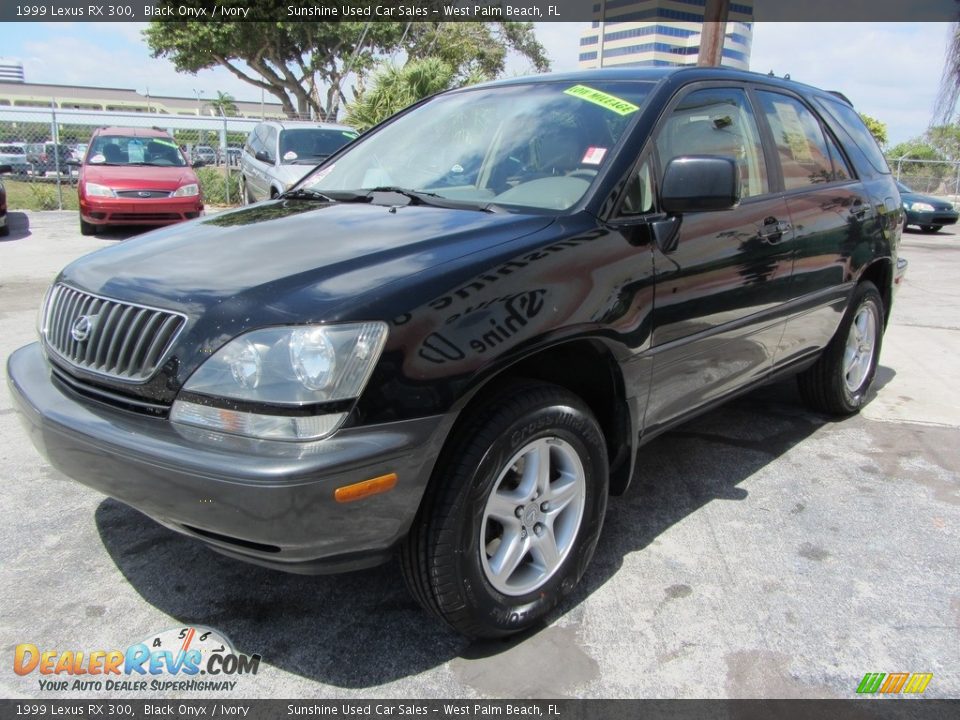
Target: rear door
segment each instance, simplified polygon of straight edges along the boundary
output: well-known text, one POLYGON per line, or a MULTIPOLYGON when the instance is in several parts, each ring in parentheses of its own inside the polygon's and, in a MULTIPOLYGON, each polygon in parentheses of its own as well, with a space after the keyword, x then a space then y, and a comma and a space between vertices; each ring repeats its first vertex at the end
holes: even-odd
POLYGON ((790 245, 792 235, 786 203, 770 173, 772 149, 764 146, 750 94, 744 84, 700 84, 673 102, 654 135, 660 178, 670 158, 702 154, 733 158, 741 173, 742 201, 734 210, 688 213, 682 217, 676 242, 669 248, 655 250, 656 284, 653 317, 653 378, 645 425, 650 432, 763 376, 770 368, 783 331, 783 317, 778 311, 788 292, 792 260, 790 245))
POLYGON ((872 231, 878 219, 863 185, 854 175, 850 164, 833 136, 801 98, 785 91, 763 88, 756 91, 758 104, 777 151, 777 163, 794 232, 791 244, 793 269, 790 284, 790 302, 786 309, 789 317, 776 360, 776 365, 787 365, 811 355, 827 344, 838 326, 852 288, 854 251, 872 231))

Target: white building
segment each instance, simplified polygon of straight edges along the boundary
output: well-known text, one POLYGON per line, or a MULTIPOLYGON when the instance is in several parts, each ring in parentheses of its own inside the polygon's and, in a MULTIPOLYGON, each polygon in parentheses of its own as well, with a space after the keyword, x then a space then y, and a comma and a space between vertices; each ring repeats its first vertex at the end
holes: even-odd
MULTIPOLYGON (((706 0, 600 0, 594 4, 594 16, 598 18, 580 36, 579 66, 585 69, 616 66, 672 66, 697 65, 706 0)), ((721 65, 748 71, 752 39, 753 0, 741 0, 730 4, 721 65)))

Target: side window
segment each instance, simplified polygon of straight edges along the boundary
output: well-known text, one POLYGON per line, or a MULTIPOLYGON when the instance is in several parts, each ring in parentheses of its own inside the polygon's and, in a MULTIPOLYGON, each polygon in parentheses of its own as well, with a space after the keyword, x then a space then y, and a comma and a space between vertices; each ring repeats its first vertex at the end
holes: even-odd
POLYGON ((249 134, 247 142, 247 148, 249 153, 254 156, 262 149, 262 142, 259 135, 259 125, 249 134))
POLYGON ((802 103, 791 97, 771 92, 761 91, 757 94, 771 129, 778 150, 786 191, 834 180, 833 167, 822 129, 814 116, 802 103))
POLYGON ((847 162, 844 157, 842 152, 837 144, 830 135, 829 132, 825 132, 825 136, 833 166, 835 179, 843 181, 855 178, 847 162))
POLYGON ((738 88, 710 88, 691 92, 676 106, 659 133, 656 143, 662 169, 675 157, 694 155, 709 155, 729 157, 735 160, 740 170, 742 194, 744 198, 770 192, 758 127, 745 91, 738 88))
POLYGON ((620 211, 621 215, 636 215, 653 211, 653 195, 652 176, 649 159, 640 166, 628 184, 620 211))
POLYGON ((814 101, 829 114, 852 139, 876 171, 883 174, 890 174, 890 169, 875 139, 866 127, 863 121, 852 107, 835 98, 830 99, 817 97, 814 101))
POLYGON ((277 152, 277 131, 272 127, 267 127, 263 129, 263 148, 272 162, 276 160, 277 152))

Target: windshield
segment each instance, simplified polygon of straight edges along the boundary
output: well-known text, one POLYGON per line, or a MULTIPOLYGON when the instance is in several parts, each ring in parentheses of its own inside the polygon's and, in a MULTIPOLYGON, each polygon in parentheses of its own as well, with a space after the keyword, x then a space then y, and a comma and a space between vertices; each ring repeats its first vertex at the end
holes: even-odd
POLYGON ((279 141, 279 151, 282 162, 286 164, 316 164, 321 160, 326 158, 357 137, 356 133, 352 131, 336 129, 304 128, 281 130, 279 141))
POLYGON ((543 82, 470 90, 436 97, 360 141, 331 165, 324 166, 305 177, 298 187, 337 198, 337 193, 370 191, 376 188, 402 188, 481 206, 520 206, 564 211, 579 201, 604 165, 611 160, 614 148, 636 116, 651 88, 651 83, 627 82, 570 83, 543 82))
POLYGON ((172 139, 122 136, 104 136, 95 137, 88 151, 86 162, 92 165, 148 165, 170 167, 185 167, 187 164, 177 145, 172 139))

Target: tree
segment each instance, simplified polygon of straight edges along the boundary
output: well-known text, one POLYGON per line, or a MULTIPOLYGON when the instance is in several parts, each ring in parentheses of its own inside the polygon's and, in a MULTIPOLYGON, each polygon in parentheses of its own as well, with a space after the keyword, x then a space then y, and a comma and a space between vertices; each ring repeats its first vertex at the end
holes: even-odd
POLYGON ((344 122, 362 132, 415 102, 452 87, 457 79, 455 70, 452 66, 435 56, 416 60, 412 60, 401 67, 390 63, 385 63, 373 74, 372 83, 348 106, 344 122))
POLYGON ((229 117, 238 115, 238 111, 235 100, 231 94, 219 91, 215 99, 208 101, 208 105, 212 108, 217 115, 229 117))
POLYGON ((536 40, 531 23, 511 22, 469 23, 461 22, 441 23, 411 23, 403 47, 409 59, 414 60, 435 57, 445 62, 452 68, 455 80, 462 84, 469 78, 484 77, 493 79, 503 73, 508 52, 512 50, 527 58, 535 72, 545 72, 551 67, 543 46, 536 40))
POLYGON ((863 113, 859 113, 860 117, 873 137, 882 148, 888 143, 887 127, 886 124, 874 118, 863 113))
MULTIPOLYGON (((143 33, 154 57, 169 57, 178 71, 195 73, 202 69, 223 66, 240 79, 277 97, 289 115, 313 114, 332 119, 347 98, 347 78, 353 77, 362 91, 365 75, 382 59, 403 50, 412 59, 435 55, 448 62, 461 80, 480 68, 492 76, 503 71, 507 51, 513 50, 527 56, 538 71, 549 67, 543 47, 536 41, 531 23, 448 23, 352 22, 303 22, 165 21, 152 21, 143 33)), ((260 17, 286 17, 289 0, 258 0, 256 11, 260 17)), ((161 0, 164 6, 203 5, 203 0, 161 0)), ((337 0, 317 0, 311 8, 342 7, 337 0)), ((224 0, 221 5, 246 4, 246 0, 224 0)))
POLYGON ((944 68, 937 100, 934 111, 934 121, 948 124, 952 122, 956 115, 956 108, 957 102, 960 97, 960 21, 952 24, 951 39, 948 44, 944 68))

